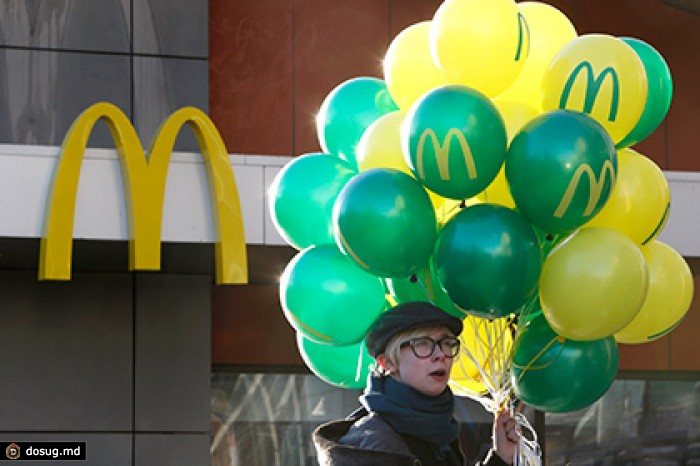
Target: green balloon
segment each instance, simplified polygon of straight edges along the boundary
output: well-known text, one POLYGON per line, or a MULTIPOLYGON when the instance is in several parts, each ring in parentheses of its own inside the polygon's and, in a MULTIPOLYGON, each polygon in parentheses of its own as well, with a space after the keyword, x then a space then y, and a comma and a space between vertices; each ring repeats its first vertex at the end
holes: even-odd
POLYGON ((285 165, 275 178, 268 191, 268 201, 271 218, 276 229, 287 243, 299 250, 313 245, 333 243, 334 239, 331 219, 333 205, 341 189, 356 173, 348 163, 333 155, 320 153, 311 153, 297 157, 285 165))
POLYGON ((392 99, 384 81, 373 77, 356 77, 343 82, 337 86, 326 96, 316 117, 316 125, 318 140, 324 152, 337 154, 357 169, 355 149, 364 131, 376 120, 382 115, 398 110, 398 107, 392 99))
POLYGON ((534 225, 549 233, 563 233, 572 231, 593 218, 606 203, 613 189, 618 167, 616 150, 610 136, 600 124, 586 114, 568 110, 557 110, 541 115, 525 125, 512 141, 505 161, 505 172, 512 196, 520 213, 534 225))
POLYGON ((298 253, 287 265, 280 280, 280 298, 284 315, 295 330, 308 338, 320 343, 334 345, 348 345, 357 343, 363 340, 369 327, 384 309, 385 305, 384 286, 379 278, 364 271, 340 252, 334 244, 310 247, 298 253))
POLYGON ((419 270, 427 264, 433 249, 437 235, 437 226, 435 213, 428 195, 422 186, 410 175, 394 169, 376 168, 360 173, 347 183, 336 200, 333 212, 333 223, 336 242, 340 249, 364 269, 381 277, 407 277, 419 270))
POLYGON ((537 313, 520 330, 514 345, 511 372, 512 383, 515 395, 526 404, 545 412, 558 413, 575 411, 590 405, 602 396, 612 384, 618 369, 619 356, 616 342, 612 336, 603 339, 590 341, 577 341, 565 339, 557 335, 551 328, 541 313, 537 313))
POLYGON ((449 297, 439 284, 434 272, 433 262, 431 259, 430 264, 411 276, 403 278, 389 278, 385 280, 388 292, 394 299, 398 303, 417 301, 428 302, 438 307, 447 313, 461 319, 466 318, 466 313, 452 302, 449 297))
POLYGON ((461 211, 444 226, 437 240, 434 257, 436 275, 447 294, 458 307, 475 316, 490 319, 505 316, 516 311, 532 297, 536 291, 542 266, 542 259, 537 236, 530 225, 521 215, 506 207, 493 204, 477 204, 461 211))
POLYGON ((454 199, 467 199, 483 191, 497 175, 503 163, 507 147, 507 136, 504 122, 498 110, 488 97, 469 87, 458 85, 446 85, 428 92, 412 105, 406 116, 401 134, 403 150, 412 172, 428 189, 442 196, 454 199))
POLYGON ((361 389, 365 387, 367 378, 374 361, 369 354, 363 341, 357 344, 345 346, 334 346, 318 343, 305 337, 301 334, 297 333, 296 343, 301 356, 308 368, 320 379, 330 384, 341 388, 352 389, 361 389))
POLYGON ((639 39, 622 37, 620 39, 632 47, 642 61, 647 76, 648 88, 647 99, 641 116, 638 122, 632 130, 622 141, 618 142, 617 147, 622 148, 631 146, 645 139, 659 126, 667 114, 671 104, 673 89, 672 79, 669 67, 660 53, 649 44, 639 39))

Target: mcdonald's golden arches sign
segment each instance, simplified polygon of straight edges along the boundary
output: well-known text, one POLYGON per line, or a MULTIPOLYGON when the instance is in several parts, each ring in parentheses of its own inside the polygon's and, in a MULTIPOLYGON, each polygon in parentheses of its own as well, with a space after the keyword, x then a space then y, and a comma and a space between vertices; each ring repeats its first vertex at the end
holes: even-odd
POLYGON ((173 146, 182 127, 187 124, 193 129, 199 144, 207 177, 215 234, 216 282, 222 284, 247 283, 247 261, 243 223, 236 183, 227 151, 219 133, 207 115, 194 107, 185 107, 175 112, 166 119, 153 139, 148 160, 133 125, 120 109, 110 103, 97 103, 84 111, 74 122, 65 137, 53 176, 53 182, 48 194, 40 249, 39 280, 71 280, 72 240, 77 190, 83 157, 89 137, 97 121, 104 120, 109 128, 119 156, 124 193, 126 198, 129 238, 129 270, 159 270, 161 259, 161 233, 166 179, 173 146))

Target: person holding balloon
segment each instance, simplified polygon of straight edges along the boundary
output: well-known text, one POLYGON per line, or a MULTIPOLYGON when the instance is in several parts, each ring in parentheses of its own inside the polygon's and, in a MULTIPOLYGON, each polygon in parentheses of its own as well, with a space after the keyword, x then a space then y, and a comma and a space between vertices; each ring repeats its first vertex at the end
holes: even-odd
MULTIPOLYGON (((454 416, 454 396, 448 385, 453 359, 459 353, 460 343, 457 337, 462 332, 463 324, 461 320, 426 302, 404 302, 381 314, 368 331, 365 341, 369 353, 377 362, 368 379, 367 387, 360 397, 361 407, 346 419, 332 421, 321 425, 314 431, 313 438, 320 464, 325 466, 400 465, 426 465, 461 466, 467 464, 459 443, 459 425, 454 416)), ((493 433, 493 445, 482 466, 496 466, 512 464, 518 446, 520 433, 516 420, 505 410, 494 418, 493 433)))

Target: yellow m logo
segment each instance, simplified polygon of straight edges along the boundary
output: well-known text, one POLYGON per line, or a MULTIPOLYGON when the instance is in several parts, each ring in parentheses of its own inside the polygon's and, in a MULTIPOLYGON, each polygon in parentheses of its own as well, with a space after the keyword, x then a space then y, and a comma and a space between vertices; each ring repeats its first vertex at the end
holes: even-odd
POLYGON ((433 129, 427 127, 420 136, 417 146, 416 167, 420 179, 425 179, 424 158, 424 153, 426 141, 429 137, 432 144, 441 180, 450 180, 449 160, 449 156, 451 144, 453 137, 457 139, 462 153, 469 178, 474 180, 477 176, 477 169, 468 143, 463 133, 455 128, 450 128, 441 144, 433 129))
POLYGON ((163 124, 153 140, 147 159, 136 131, 124 113, 114 105, 107 103, 97 103, 84 111, 75 121, 65 137, 53 176, 53 185, 47 198, 43 232, 40 249, 39 280, 69 280, 71 276, 72 239, 77 191, 83 156, 90 135, 96 122, 102 118, 108 126, 119 155, 123 185, 128 213, 129 239, 129 270, 159 270, 161 255, 161 231, 166 179, 172 149, 183 124, 189 124, 197 137, 206 170, 216 239, 216 281, 220 284, 247 283, 247 259, 242 218, 236 183, 226 148, 218 132, 209 118, 200 110, 190 107, 182 108, 171 115, 163 124))
POLYGON ((576 170, 557 208, 554 213, 554 217, 561 218, 566 213, 571 203, 582 178, 584 174, 588 177, 590 188, 588 202, 583 213, 584 217, 591 215, 600 199, 606 178, 606 174, 610 173, 611 185, 613 187, 615 180, 615 171, 611 161, 606 160, 601 170, 600 179, 596 179, 595 173, 590 166, 586 163, 581 164, 576 170))

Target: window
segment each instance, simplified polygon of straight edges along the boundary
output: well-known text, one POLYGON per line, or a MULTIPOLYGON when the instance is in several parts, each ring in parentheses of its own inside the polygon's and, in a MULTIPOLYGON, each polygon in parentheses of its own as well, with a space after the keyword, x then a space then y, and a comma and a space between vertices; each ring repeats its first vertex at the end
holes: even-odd
MULTIPOLYGON (((544 464, 551 466, 646 465, 663 466, 700 465, 700 374, 684 373, 681 378, 669 373, 640 375, 616 380, 608 392, 596 403, 582 410, 564 414, 538 413, 536 425, 534 412, 525 412, 536 427, 545 452, 544 464), (665 381, 652 378, 666 377, 665 381)), ((345 417, 357 408, 360 391, 336 388, 309 374, 289 373, 241 373, 218 371, 212 375, 211 394, 211 466, 316 466, 317 462, 311 439, 312 429, 324 422, 345 417)), ((462 424, 461 440, 464 452, 471 461, 483 458, 489 447, 492 417, 477 403, 467 398, 457 397, 456 417, 462 424)))
POLYGON ((595 404, 580 411, 564 414, 545 414, 545 450, 548 466, 564 465, 646 465, 665 466, 700 465, 700 380, 632 380, 616 380, 609 391, 595 404))

